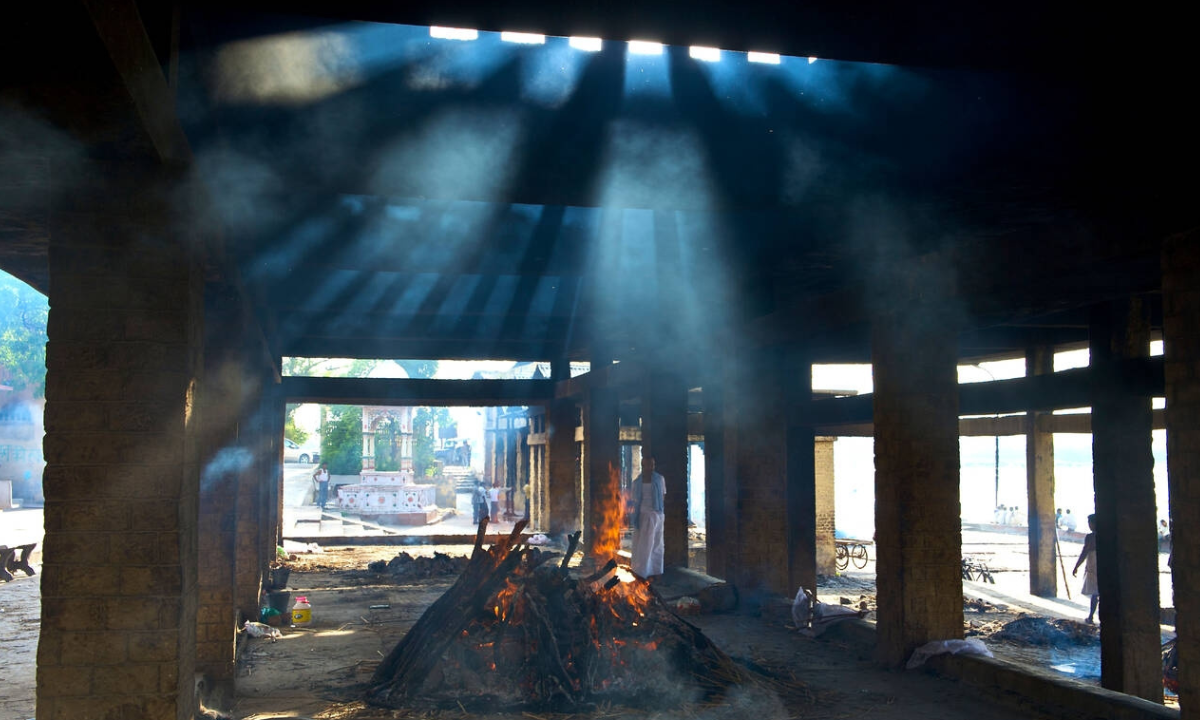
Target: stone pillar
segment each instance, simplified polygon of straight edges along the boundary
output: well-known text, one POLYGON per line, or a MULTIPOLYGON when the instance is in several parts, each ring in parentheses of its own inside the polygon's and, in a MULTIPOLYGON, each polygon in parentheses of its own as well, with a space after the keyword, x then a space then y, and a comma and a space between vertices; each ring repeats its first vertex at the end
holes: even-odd
POLYGON ((787 595, 791 584, 791 538, 788 527, 787 456, 787 405, 781 367, 782 359, 778 354, 760 351, 736 365, 737 384, 726 386, 726 423, 736 422, 736 495, 727 508, 737 515, 737 534, 728 537, 733 546, 727 557, 730 579, 752 599, 764 594, 787 595), (729 412, 736 399, 736 417, 729 412))
POLYGON ((197 407, 203 435, 198 439, 204 463, 201 473, 199 500, 198 551, 197 670, 215 683, 232 680, 235 673, 236 610, 235 545, 239 468, 251 462, 237 445, 238 423, 244 407, 242 400, 241 310, 235 288, 227 285, 206 286, 205 308, 206 325, 204 371, 197 407))
POLYGON ((1184 720, 1200 719, 1200 333, 1196 332, 1200 325, 1200 232, 1193 232, 1164 240, 1162 259, 1162 279, 1168 475, 1172 542, 1172 567, 1179 667, 1178 675, 1181 716, 1184 720))
POLYGON ((589 547, 597 534, 603 520, 599 513, 599 497, 602 489, 609 480, 610 468, 620 470, 619 441, 618 395, 615 389, 598 385, 588 389, 584 423, 584 446, 586 474, 584 478, 583 506, 585 547, 589 547))
POLYGON ((815 531, 816 569, 817 573, 831 576, 836 573, 835 558, 835 535, 836 523, 835 498, 834 453, 835 437, 817 437, 815 441, 814 455, 815 467, 815 502, 816 526, 815 531))
MULTIPOLYGON (((656 471, 663 476, 666 488, 664 500, 664 566, 687 567, 689 558, 688 544, 687 409, 687 386, 677 373, 651 370, 649 374, 649 386, 643 391, 642 424, 642 448, 643 458, 648 454, 655 458, 656 471)), ((636 471, 640 473, 640 463, 636 471)))
POLYGON ((72 206, 52 209, 49 248, 50 293, 44 451, 46 456, 41 630, 37 662, 37 717, 46 720, 111 717, 175 720, 193 715, 196 659, 199 465, 193 413, 203 345, 203 290, 201 269, 188 247, 191 240, 154 189, 168 185, 164 176, 127 170, 91 197, 83 189, 71 197, 72 206))
POLYGON ((811 358, 794 348, 784 351, 783 362, 779 368, 786 406, 787 435, 786 440, 786 492, 788 568, 787 595, 793 595, 799 587, 806 587, 816 593, 817 583, 816 513, 815 436, 809 414, 812 399, 811 358))
POLYGON ((872 360, 875 386, 874 399, 878 660, 889 666, 901 666, 915 648, 929 641, 962 638, 961 528, 959 495, 957 329, 937 308, 942 304, 934 300, 920 304, 896 304, 876 317, 872 324, 872 360))
POLYGON ((547 424, 548 452, 547 475, 547 502, 548 514, 546 528, 549 535, 556 536, 571 533, 580 528, 581 505, 580 500, 580 488, 576 480, 578 459, 575 435, 579 411, 572 399, 556 400, 550 405, 547 424))
POLYGON ((714 577, 725 578, 729 571, 727 556, 731 541, 728 518, 736 511, 725 502, 726 429, 724 388, 719 371, 713 370, 706 377, 702 386, 705 478, 706 544, 706 573, 714 577))
POLYGON ((495 479, 495 456, 496 434, 498 426, 498 420, 499 408, 490 407, 485 410, 485 431, 483 452, 484 462, 484 468, 483 475, 485 483, 490 486, 495 479))
MULTIPOLYGON (((283 473, 281 445, 286 412, 284 398, 272 389, 263 394, 261 384, 257 382, 246 391, 258 411, 240 427, 239 447, 263 459, 267 471, 255 464, 242 468, 238 478, 236 532, 236 602, 243 619, 255 619, 269 560, 273 558, 278 536, 283 473)), ((255 366, 247 362, 246 371, 255 366)))
POLYGON ((1097 523, 1097 557, 1100 601, 1102 686, 1160 702, 1162 697, 1159 619, 1157 525, 1153 475, 1151 398, 1124 390, 1119 363, 1124 359, 1148 358, 1150 335, 1148 307, 1141 298, 1133 298, 1099 305, 1092 312, 1089 343, 1094 376, 1092 413, 1093 459, 1097 523))
MULTIPOLYGON (((1035 596, 1057 597, 1057 576, 1059 571, 1056 549, 1057 533, 1054 502, 1055 490, 1053 433, 1040 431, 1037 424, 1037 418, 1048 413, 1029 412, 1026 416, 1026 451, 1030 593, 1035 596)), ((1026 355, 1026 377, 1053 373, 1054 347, 1039 346, 1028 348, 1026 355)))

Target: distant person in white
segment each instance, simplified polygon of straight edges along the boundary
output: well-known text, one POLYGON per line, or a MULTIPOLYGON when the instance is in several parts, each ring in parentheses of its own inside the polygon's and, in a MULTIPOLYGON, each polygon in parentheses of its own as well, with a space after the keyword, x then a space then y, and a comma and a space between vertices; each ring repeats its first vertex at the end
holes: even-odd
POLYGON ((635 517, 635 529, 632 552, 632 571, 643 578, 650 578, 663 574, 664 540, 664 514, 665 480, 661 474, 655 472, 655 459, 649 455, 642 458, 642 472, 634 482, 636 502, 635 517))
POLYGON ((1075 516, 1071 514, 1071 510, 1067 508, 1064 512, 1063 521, 1063 528, 1070 532, 1074 532, 1077 527, 1075 516))

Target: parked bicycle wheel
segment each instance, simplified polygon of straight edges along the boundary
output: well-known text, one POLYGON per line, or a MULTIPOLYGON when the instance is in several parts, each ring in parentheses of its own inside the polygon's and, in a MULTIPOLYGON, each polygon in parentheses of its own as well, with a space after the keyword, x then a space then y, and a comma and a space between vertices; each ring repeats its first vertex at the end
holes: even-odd
POLYGON ((865 545, 856 545, 849 556, 857 569, 862 569, 866 567, 868 560, 868 552, 865 545))
POLYGON ((847 548, 843 545, 837 545, 835 548, 835 567, 839 570, 847 570, 849 563, 849 554, 847 548))

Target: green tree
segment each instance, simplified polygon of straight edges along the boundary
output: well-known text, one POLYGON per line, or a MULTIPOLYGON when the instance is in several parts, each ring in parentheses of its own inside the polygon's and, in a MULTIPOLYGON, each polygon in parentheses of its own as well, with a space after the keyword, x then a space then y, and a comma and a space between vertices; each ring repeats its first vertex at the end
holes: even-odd
POLYGON ((358 475, 362 469, 362 406, 336 406, 329 407, 329 417, 324 426, 324 432, 321 439, 321 461, 328 464, 329 472, 335 475, 358 475))
POLYGON ((416 477, 424 477, 431 476, 436 473, 435 439, 433 435, 433 425, 435 421, 439 425, 444 427, 452 423, 447 407, 435 408, 422 407, 417 409, 413 422, 414 444, 414 469, 416 477))
POLYGON ((32 388, 34 397, 43 397, 45 392, 48 301, 44 296, 29 286, 4 272, 0 271, 0 367, 7 371, 7 377, 0 378, 16 390, 32 388))
POLYGON ((400 470, 400 449, 398 440, 400 436, 400 426, 396 419, 390 417, 382 420, 377 427, 375 435, 375 469, 382 472, 400 470))
POLYGON ((295 419, 294 414, 301 405, 294 403, 290 403, 286 405, 286 416, 284 430, 284 434, 285 438, 290 439, 298 445, 302 445, 307 441, 309 434, 295 425, 295 419))

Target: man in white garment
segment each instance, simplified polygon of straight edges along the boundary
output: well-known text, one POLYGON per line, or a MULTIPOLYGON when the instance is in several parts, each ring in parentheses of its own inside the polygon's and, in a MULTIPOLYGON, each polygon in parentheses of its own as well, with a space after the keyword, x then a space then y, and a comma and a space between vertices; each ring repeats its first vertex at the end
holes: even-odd
POLYGON ((665 481, 662 475, 655 472, 655 459, 649 455, 642 458, 642 472, 634 482, 634 491, 636 499, 635 524, 632 553, 632 571, 641 577, 648 578, 662 574, 664 549, 663 541, 665 481))

